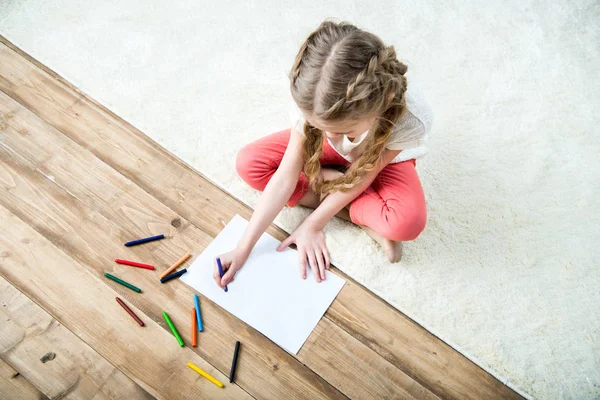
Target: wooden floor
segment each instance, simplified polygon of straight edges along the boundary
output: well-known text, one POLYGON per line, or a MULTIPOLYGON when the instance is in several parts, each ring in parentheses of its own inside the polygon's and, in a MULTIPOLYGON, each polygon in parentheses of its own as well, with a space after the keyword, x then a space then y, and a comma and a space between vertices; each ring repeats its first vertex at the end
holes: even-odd
MULTIPOLYGON (((180 329, 186 343, 190 343, 189 321, 193 289, 178 281, 162 286, 156 276, 189 250, 195 257, 236 213, 248 219, 252 211, 161 147, 0 36, 0 302, 0 393, 7 398, 168 398, 254 398, 259 399, 322 398, 384 399, 399 398, 512 399, 521 397, 413 321, 340 272, 348 282, 295 358, 254 330, 207 299, 201 298, 205 331, 199 335, 199 346, 179 348, 161 314, 165 309, 180 329), (137 259, 157 265, 158 272, 114 266, 114 258, 137 259), (124 241, 164 231, 166 240, 132 248, 123 248, 124 241), (102 277, 105 272, 115 272, 144 289, 139 295, 102 277), (127 301, 147 324, 141 329, 115 302, 116 294, 127 301), (190 360, 225 383, 225 389, 220 389, 185 366, 190 360), (228 376, 235 340, 242 344, 235 384, 228 384, 228 376), (54 353, 54 358, 42 363, 41 358, 48 353, 54 353)), ((286 234, 273 226, 268 231, 280 240, 286 234)))

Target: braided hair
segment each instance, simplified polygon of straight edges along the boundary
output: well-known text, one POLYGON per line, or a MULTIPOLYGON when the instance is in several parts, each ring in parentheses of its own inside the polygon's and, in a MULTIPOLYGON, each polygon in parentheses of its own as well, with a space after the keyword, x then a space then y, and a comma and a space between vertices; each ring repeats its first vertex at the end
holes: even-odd
POLYGON ((393 127, 406 110, 405 94, 407 87, 406 71, 408 67, 398 60, 393 46, 385 46, 379 37, 345 22, 337 23, 326 20, 306 38, 297 55, 289 75, 292 96, 299 108, 316 119, 325 122, 356 121, 369 115, 377 115, 366 139, 365 150, 339 178, 326 182, 321 181, 320 162, 324 133, 309 123, 304 123, 303 151, 304 171, 312 189, 323 197, 330 193, 350 190, 369 172, 376 168, 391 135, 393 127))

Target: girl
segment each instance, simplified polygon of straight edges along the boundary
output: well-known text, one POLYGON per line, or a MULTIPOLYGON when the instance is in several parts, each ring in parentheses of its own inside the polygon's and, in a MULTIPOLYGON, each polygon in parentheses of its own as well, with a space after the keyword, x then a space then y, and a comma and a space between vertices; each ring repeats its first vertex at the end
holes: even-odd
POLYGON ((215 264, 214 279, 223 289, 244 264, 256 242, 286 204, 291 207, 299 204, 316 210, 276 249, 280 251, 292 243, 296 243, 300 259, 301 275, 304 280, 308 263, 318 283, 324 280, 330 261, 323 228, 335 214, 358 225, 381 244, 392 263, 400 258, 399 242, 416 239, 426 225, 426 209, 424 195, 415 167, 415 159, 425 153, 424 140, 431 127, 433 117, 431 109, 417 89, 407 83, 407 66, 398 60, 393 46, 385 46, 379 37, 349 24, 325 21, 309 35, 299 50, 290 73, 290 87, 294 103, 291 110, 292 128, 272 134, 247 145, 238 153, 236 167, 238 174, 252 187, 263 192, 242 238, 235 249, 219 256, 226 272, 221 279, 215 264))

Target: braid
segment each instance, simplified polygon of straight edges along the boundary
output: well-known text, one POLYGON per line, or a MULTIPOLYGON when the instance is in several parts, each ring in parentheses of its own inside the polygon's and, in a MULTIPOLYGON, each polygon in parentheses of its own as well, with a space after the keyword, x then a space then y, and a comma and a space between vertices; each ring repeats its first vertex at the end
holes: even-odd
POLYGON ((305 54, 308 47, 308 43, 312 36, 309 36, 304 42, 301 47, 296 57, 290 73, 291 85, 295 85, 297 78, 299 77, 301 64, 305 54))
POLYGON ((348 102, 360 100, 362 98, 353 98, 354 92, 357 86, 358 86, 364 82, 368 76, 374 76, 375 72, 379 66, 379 59, 378 55, 374 55, 369 61, 366 67, 361 71, 357 75, 353 81, 349 83, 347 88, 345 100, 348 102))
MULTIPOLYGON (((371 57, 365 68, 358 73, 354 79, 347 86, 345 97, 335 102, 325 114, 325 117, 340 114, 340 110, 345 106, 353 102, 357 102, 366 98, 372 93, 372 90, 365 90, 359 91, 358 89, 362 84, 367 85, 376 86, 385 82, 381 82, 380 74, 387 72, 392 75, 404 75, 407 69, 407 67, 396 59, 396 55, 393 46, 382 49, 379 53, 371 57)), ((384 87, 382 84, 378 87, 384 87)))
POLYGON ((320 163, 320 159, 322 152, 323 136, 322 131, 312 126, 307 122, 305 122, 304 127, 303 154, 304 170, 306 177, 313 177, 315 178, 310 180, 310 185, 314 192, 319 193, 319 188, 323 183, 320 171, 321 167, 320 163))
POLYGON ((336 115, 343 115, 343 109, 351 103, 356 102, 365 98, 369 95, 369 92, 365 90, 359 91, 358 89, 361 85, 371 83, 374 79, 378 64, 378 56, 374 55, 370 60, 365 68, 359 72, 353 80, 348 84, 345 95, 337 101, 326 111, 325 111, 323 116, 325 119, 332 118, 336 115))
POLYGON ((400 75, 403 76, 406 74, 408 67, 397 59, 395 48, 392 46, 388 46, 381 51, 381 65, 384 70, 391 75, 396 76, 400 75))

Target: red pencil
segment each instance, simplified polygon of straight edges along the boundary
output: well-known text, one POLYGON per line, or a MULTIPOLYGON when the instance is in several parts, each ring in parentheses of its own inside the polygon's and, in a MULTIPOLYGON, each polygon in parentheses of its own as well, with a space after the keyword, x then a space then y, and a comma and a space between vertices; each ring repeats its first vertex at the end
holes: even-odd
POLYGON ((195 347, 197 346, 197 331, 198 333, 196 314, 196 309, 192 307, 191 311, 192 327, 192 346, 195 347))
POLYGON ((119 297, 116 297, 116 301, 124 308, 126 312, 130 314, 130 315, 140 326, 144 326, 144 322, 124 303, 119 297))
POLYGON ((153 270, 156 268, 152 265, 139 263, 127 260, 119 259, 115 259, 115 262, 119 264, 122 264, 136 267, 148 269, 153 270))

